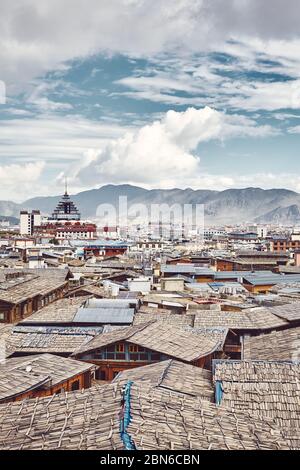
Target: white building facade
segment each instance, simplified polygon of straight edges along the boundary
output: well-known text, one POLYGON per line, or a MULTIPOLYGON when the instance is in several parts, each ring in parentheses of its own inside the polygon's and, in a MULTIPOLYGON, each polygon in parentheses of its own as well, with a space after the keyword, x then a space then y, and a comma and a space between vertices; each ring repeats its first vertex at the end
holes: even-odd
POLYGON ((41 226, 41 222, 42 222, 40 211, 36 210, 31 211, 33 212, 25 211, 21 211, 20 214, 20 234, 23 235, 33 235, 34 229, 36 227, 37 227, 41 226))

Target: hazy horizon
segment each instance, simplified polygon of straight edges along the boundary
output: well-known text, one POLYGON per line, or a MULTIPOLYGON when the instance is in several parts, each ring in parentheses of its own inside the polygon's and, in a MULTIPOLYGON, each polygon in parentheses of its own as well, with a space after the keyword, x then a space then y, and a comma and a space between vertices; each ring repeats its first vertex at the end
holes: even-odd
MULTIPOLYGON (((243 187, 229 188, 220 190, 204 188, 199 187, 199 188, 184 187, 162 188, 154 187, 150 188, 140 185, 135 185, 127 183, 114 184, 112 183, 108 183, 100 186, 97 186, 79 191, 73 193, 72 188, 68 188, 68 194, 71 196, 76 196, 82 193, 101 189, 107 187, 112 186, 116 187, 129 186, 134 188, 143 189, 149 191, 155 191, 159 190, 164 191, 175 191, 173 190, 186 191, 190 190, 195 191, 200 191, 223 192, 232 190, 235 191, 244 190, 248 190, 255 189, 253 190, 274 191, 290 191, 300 195, 300 191, 298 192, 287 188, 281 187, 274 187, 266 188, 251 186, 247 187, 243 187)), ((64 187, 62 187, 61 192, 47 195, 43 194, 39 194, 32 197, 28 197, 25 199, 16 200, 18 199, 10 199, 9 201, 17 204, 21 204, 31 199, 40 198, 58 198, 62 196, 64 192, 64 187)))

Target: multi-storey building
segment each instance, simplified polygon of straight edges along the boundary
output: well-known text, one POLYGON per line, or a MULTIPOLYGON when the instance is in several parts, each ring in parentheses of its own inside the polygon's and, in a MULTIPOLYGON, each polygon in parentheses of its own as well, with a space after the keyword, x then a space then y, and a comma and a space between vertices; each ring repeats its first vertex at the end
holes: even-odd
POLYGON ((33 210, 32 212, 26 211, 21 211, 20 214, 20 234, 23 235, 33 235, 35 228, 42 226, 41 225, 41 215, 39 210, 33 210))

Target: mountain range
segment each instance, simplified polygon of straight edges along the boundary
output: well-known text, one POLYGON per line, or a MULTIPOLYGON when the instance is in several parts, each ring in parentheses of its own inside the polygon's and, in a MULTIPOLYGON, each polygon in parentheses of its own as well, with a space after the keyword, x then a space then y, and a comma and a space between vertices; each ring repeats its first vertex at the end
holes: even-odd
MULTIPOLYGON (((96 189, 84 191, 71 196, 81 213, 83 218, 92 218, 96 216, 96 211, 99 204, 107 203, 118 206, 119 196, 127 196, 128 205, 142 203, 148 205, 165 203, 171 205, 176 203, 183 204, 204 204, 206 225, 234 224, 247 222, 266 223, 276 223, 286 225, 300 224, 300 194, 286 189, 274 189, 266 190, 259 188, 231 189, 222 191, 183 189, 154 189, 150 190, 130 185, 113 185, 109 184, 96 189)), ((40 209, 42 213, 46 215, 51 213, 58 202, 61 196, 38 197, 27 200, 20 204, 9 201, 0 201, 0 216, 19 216, 20 209, 40 209)))

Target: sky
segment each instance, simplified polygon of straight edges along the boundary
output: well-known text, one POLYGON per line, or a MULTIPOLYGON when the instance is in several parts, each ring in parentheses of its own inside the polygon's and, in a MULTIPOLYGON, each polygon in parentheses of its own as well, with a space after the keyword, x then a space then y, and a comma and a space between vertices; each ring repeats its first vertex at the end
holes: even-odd
POLYGON ((298 0, 157 0, 151 0, 13 0, 0 0, 0 199, 20 202, 37 195, 54 195, 62 193, 66 174, 70 192, 74 193, 108 184, 128 183, 147 188, 185 188, 221 190, 240 187, 286 188, 300 192, 300 8, 298 0))

